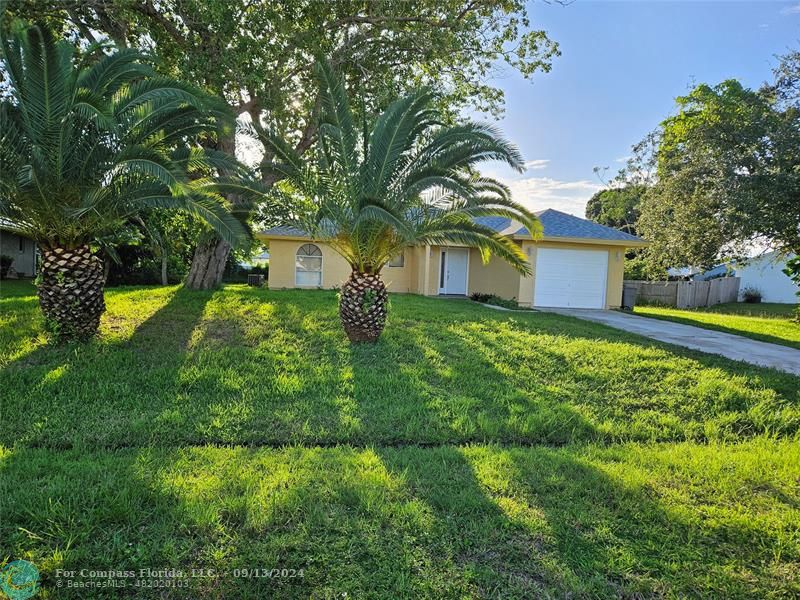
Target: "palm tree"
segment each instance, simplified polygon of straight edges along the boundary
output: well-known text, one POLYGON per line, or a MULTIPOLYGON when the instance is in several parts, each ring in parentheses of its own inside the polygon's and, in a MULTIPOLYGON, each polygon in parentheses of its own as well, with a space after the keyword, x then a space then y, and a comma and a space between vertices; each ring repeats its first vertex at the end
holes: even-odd
POLYGON ((16 25, 9 35, 2 31, 2 67, 7 75, 0 105, 0 216, 5 226, 38 242, 42 257, 38 290, 40 306, 49 324, 60 339, 87 338, 95 334, 104 308, 102 260, 92 251, 95 242, 111 235, 143 209, 184 209, 202 218, 228 242, 236 245, 248 236, 247 228, 229 212, 222 193, 235 185, 243 168, 226 154, 200 147, 233 131, 233 118, 217 101, 190 86, 155 74, 146 57, 135 50, 93 47, 79 57, 71 43, 56 41, 44 27, 16 25))
POLYGON ((495 180, 478 176, 472 167, 482 160, 501 160, 520 172, 524 164, 516 147, 503 139, 493 127, 472 122, 446 127, 430 90, 423 88, 394 102, 377 119, 368 134, 355 125, 342 78, 336 76, 327 62, 319 60, 316 68, 321 85, 322 107, 314 156, 309 162, 300 157, 289 142, 262 130, 261 135, 275 157, 264 166, 280 179, 279 192, 305 201, 305 207, 298 210, 297 224, 315 239, 326 242, 347 260, 353 271, 340 292, 340 319, 351 342, 376 341, 384 328, 387 310, 387 292, 381 277, 382 267, 407 246, 422 244, 462 244, 479 248, 485 262, 494 253, 522 273, 530 274, 529 261, 516 243, 474 220, 482 216, 504 216, 523 222, 535 236, 542 229, 533 213, 511 199, 510 189, 495 180))

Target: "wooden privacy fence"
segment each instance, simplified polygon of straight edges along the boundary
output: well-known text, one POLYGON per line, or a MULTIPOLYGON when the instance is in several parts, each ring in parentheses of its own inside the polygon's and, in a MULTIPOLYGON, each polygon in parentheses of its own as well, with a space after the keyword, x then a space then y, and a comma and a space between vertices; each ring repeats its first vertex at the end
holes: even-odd
POLYGON ((625 288, 633 287, 637 290, 636 302, 659 304, 681 308, 705 307, 728 302, 734 302, 738 300, 740 281, 739 277, 725 277, 702 281, 678 281, 668 282, 624 281, 625 288))

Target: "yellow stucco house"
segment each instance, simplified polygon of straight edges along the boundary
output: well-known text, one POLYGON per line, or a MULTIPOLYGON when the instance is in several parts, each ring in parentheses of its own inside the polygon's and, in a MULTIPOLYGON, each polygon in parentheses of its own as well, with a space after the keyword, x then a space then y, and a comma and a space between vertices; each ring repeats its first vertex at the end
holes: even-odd
MULTIPOLYGON (((478 249, 454 245, 445 246, 425 245, 409 247, 384 268, 382 275, 390 292, 415 293, 430 296, 440 295, 457 296, 475 293, 492 293, 508 299, 516 299, 522 307, 616 308, 621 306, 625 249, 647 245, 641 238, 549 208, 537 214, 543 226, 543 237, 535 241, 521 224, 502 217, 478 218, 478 222, 514 239, 528 257, 533 268, 533 276, 522 276, 505 262, 495 256, 484 266, 478 249)), ((349 276, 350 269, 345 260, 326 244, 312 239, 301 230, 291 227, 275 227, 257 234, 270 247, 269 285, 270 289, 307 288, 332 288, 340 286, 349 276)))

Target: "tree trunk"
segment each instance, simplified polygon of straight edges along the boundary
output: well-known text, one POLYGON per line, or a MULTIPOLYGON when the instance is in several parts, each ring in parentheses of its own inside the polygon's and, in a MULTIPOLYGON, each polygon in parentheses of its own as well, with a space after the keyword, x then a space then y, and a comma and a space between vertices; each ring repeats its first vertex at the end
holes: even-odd
POLYGON ((379 274, 358 273, 354 270, 341 289, 339 309, 341 322, 348 338, 352 342, 376 342, 384 329, 386 319, 388 294, 379 274))
POLYGON ((161 284, 164 286, 168 285, 168 262, 166 253, 162 249, 161 256, 161 284))
POLYGON ((200 243, 195 252, 192 263, 185 285, 189 289, 202 290, 216 288, 221 282, 227 260, 231 247, 215 235, 208 240, 200 243))
MULTIPOLYGON (((215 288, 221 284, 227 259, 231 249, 230 245, 219 238, 216 234, 212 233, 211 238, 198 244, 193 257, 191 267, 185 283, 185 287, 196 290, 203 290, 215 288)), ((235 134, 221 138, 217 148, 235 157, 236 144, 235 139, 235 134)), ((229 198, 233 204, 237 203, 235 198, 229 198)))
POLYGON ((92 252, 88 244, 72 249, 60 247, 42 248, 41 281, 38 286, 39 303, 46 320, 47 325, 60 341, 85 340, 95 335, 98 329, 101 315, 105 310, 103 290, 104 280, 104 265, 102 260, 92 252))

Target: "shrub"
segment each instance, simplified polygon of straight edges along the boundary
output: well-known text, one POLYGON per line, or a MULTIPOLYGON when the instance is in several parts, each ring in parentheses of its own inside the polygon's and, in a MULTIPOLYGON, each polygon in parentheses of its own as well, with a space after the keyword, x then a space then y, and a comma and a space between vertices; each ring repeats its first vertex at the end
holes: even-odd
POLYGON ((269 269, 268 265, 262 266, 244 266, 234 262, 231 259, 223 275, 223 282, 228 283, 247 283, 249 274, 259 274, 265 276, 265 282, 268 278, 269 269))
POLYGON ((474 301, 510 309, 519 309, 521 308, 515 298, 509 299, 504 299, 494 294, 478 293, 474 293, 469 297, 474 301))
MULTIPOLYGON (((786 261, 786 268, 782 271, 800 288, 800 256, 794 256, 786 261)), ((797 293, 799 303, 795 311, 794 321, 800 322, 800 290, 797 293)))
POLYGON ((14 258, 10 256, 6 255, 0 255, 0 278, 5 279, 11 266, 14 262, 14 258))
POLYGON ((742 292, 742 298, 745 303, 760 303, 762 299, 762 295, 761 291, 757 288, 753 287, 746 287, 742 292))
POLYGON ((484 293, 480 293, 476 292, 476 293, 471 294, 470 298, 474 301, 481 303, 487 303, 489 299, 493 297, 493 294, 484 293))

